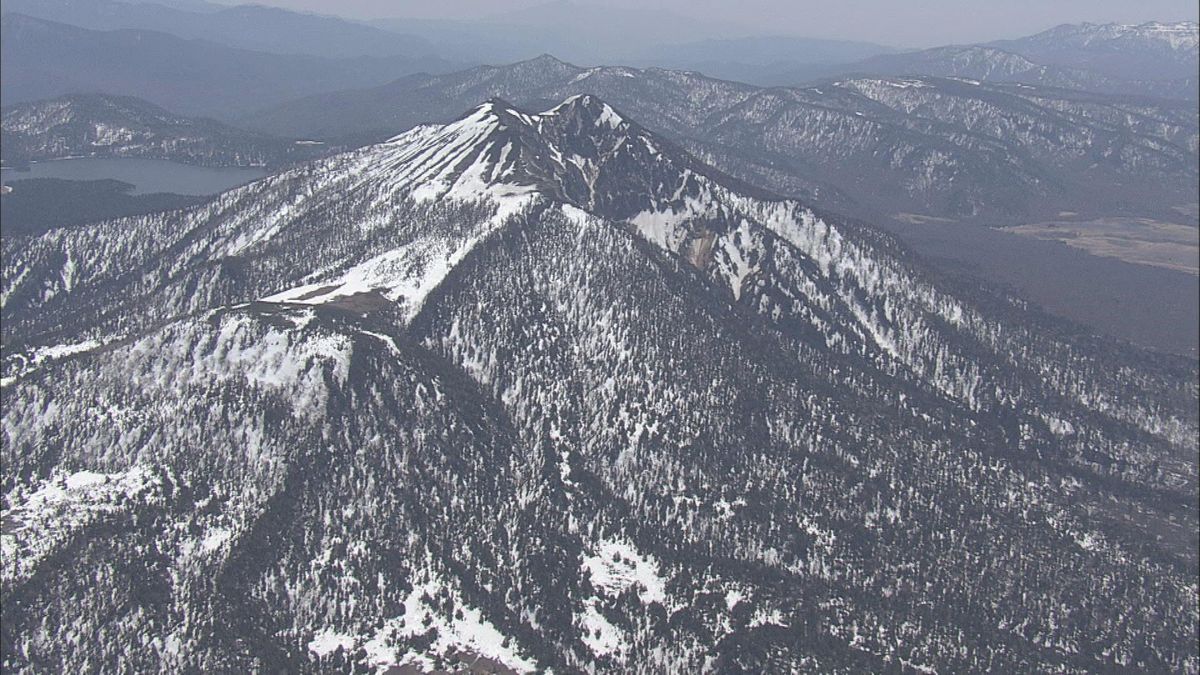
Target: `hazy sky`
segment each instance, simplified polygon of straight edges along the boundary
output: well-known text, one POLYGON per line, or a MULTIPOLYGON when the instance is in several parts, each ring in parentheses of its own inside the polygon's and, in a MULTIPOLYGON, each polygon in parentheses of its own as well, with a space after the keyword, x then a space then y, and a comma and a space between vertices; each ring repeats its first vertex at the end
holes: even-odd
MULTIPOLYGON (((732 34, 752 32, 863 40, 898 46, 924 46, 1021 36, 1066 22, 1125 22, 1197 20, 1200 11, 1196 0, 915 0, 906 2, 897 0, 573 0, 577 3, 632 9, 658 9, 726 25, 732 34)), ((363 18, 406 17, 471 18, 539 5, 546 0, 256 0, 288 8, 363 18)), ((235 0, 221 0, 234 5, 235 0)))

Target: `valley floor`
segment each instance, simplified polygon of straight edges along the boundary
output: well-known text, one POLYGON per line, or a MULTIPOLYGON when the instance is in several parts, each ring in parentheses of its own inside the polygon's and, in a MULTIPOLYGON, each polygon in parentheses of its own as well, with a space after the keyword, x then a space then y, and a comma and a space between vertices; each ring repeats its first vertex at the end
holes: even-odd
POLYGON ((1064 217, 1060 223, 1029 224, 1013 228, 993 229, 931 219, 884 223, 886 228, 943 271, 952 274, 965 274, 1006 286, 1055 315, 1074 321, 1098 332, 1158 351, 1190 356, 1200 355, 1200 280, 1197 276, 1197 229, 1193 226, 1129 220, 1100 219, 1083 222, 1064 217))
POLYGON ((1004 229, 1012 233, 1047 241, 1059 241, 1097 256, 1116 258, 1131 263, 1154 266, 1196 275, 1200 269, 1200 229, 1188 225, 1142 218, 1103 218, 1092 220, 1073 220, 1068 213, 1062 218, 1049 222, 1025 224, 1004 229))

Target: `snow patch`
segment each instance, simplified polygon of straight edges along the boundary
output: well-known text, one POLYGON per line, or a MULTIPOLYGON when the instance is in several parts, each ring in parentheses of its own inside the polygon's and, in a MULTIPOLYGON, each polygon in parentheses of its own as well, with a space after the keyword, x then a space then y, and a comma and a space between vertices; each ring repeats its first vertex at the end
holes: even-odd
POLYGON ((597 598, 590 598, 585 604, 584 611, 578 619, 578 624, 582 634, 582 640, 586 647, 595 655, 601 657, 609 657, 621 655, 627 652, 629 645, 622 631, 606 619, 596 608, 597 598))
POLYGON ((409 664, 420 665, 426 672, 436 667, 431 656, 446 657, 452 652, 467 652, 494 660, 513 670, 520 672, 534 672, 537 667, 535 662, 522 654, 512 639, 504 635, 484 617, 480 610, 466 603, 457 589, 435 578, 415 584, 403 603, 404 614, 389 620, 369 638, 362 642, 369 664, 383 671, 388 667, 409 664), (409 639, 432 632, 436 637, 425 652, 417 653, 403 650, 403 644, 409 639), (454 608, 453 616, 447 616, 434 603, 435 598, 450 596, 454 608))
POLYGON ((8 386, 37 369, 49 363, 69 357, 90 352, 104 346, 103 342, 93 339, 88 339, 77 343, 54 345, 35 348, 24 354, 18 354, 11 357, 14 363, 13 374, 0 379, 0 386, 8 386))
POLYGON ((355 647, 355 638, 351 635, 337 632, 327 628, 318 633, 308 644, 309 651, 319 657, 324 657, 334 652, 339 648, 348 653, 355 647))
POLYGON ((592 584, 607 595, 615 596, 632 587, 636 588, 639 598, 644 604, 657 603, 664 604, 666 600, 665 581, 660 575, 658 562, 650 556, 641 554, 635 547, 627 542, 615 540, 605 540, 597 544, 595 555, 584 555, 581 568, 590 576, 592 584))
POLYGON ((745 595, 741 591, 734 589, 726 592, 724 599, 727 609, 731 611, 745 599, 745 595))
POLYGON ((157 503, 162 497, 162 479, 148 466, 135 466, 126 470, 107 473, 85 470, 69 473, 56 473, 41 482, 30 492, 14 491, 9 493, 11 508, 5 509, 3 531, 0 535, 0 556, 5 562, 0 571, 0 578, 6 583, 24 578, 34 571, 39 562, 95 520, 103 516, 133 509, 140 505, 157 503))

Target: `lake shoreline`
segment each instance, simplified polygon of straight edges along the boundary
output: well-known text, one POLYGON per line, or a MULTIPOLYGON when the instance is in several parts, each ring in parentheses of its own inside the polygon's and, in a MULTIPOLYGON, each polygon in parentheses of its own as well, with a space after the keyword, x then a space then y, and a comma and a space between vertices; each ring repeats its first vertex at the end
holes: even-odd
POLYGON ((11 181, 44 178, 81 181, 104 180, 117 180, 134 186, 130 192, 133 196, 161 193, 195 196, 213 195, 254 181, 269 175, 269 169, 259 166, 235 167, 205 167, 167 160, 124 157, 73 157, 32 162, 22 167, 8 166, 0 167, 0 183, 6 184, 11 181))

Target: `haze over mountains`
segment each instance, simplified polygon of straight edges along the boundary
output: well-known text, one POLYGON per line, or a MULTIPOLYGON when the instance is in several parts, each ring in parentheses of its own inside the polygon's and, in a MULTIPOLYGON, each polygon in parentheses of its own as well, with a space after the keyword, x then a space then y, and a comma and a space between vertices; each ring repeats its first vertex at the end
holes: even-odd
POLYGON ((334 58, 369 56, 393 56, 424 57, 434 55, 435 47, 426 39, 383 30, 333 17, 293 12, 267 6, 250 4, 230 6, 201 3, 183 8, 148 2, 133 3, 116 0, 6 0, 3 10, 100 31, 130 29, 168 33, 187 39, 199 39, 238 48, 282 54, 304 54, 334 58))
POLYGON ((456 65, 431 57, 388 56, 332 59, 309 55, 279 54, 235 48, 204 40, 184 39, 168 33, 140 30, 95 31, 15 13, 4 13, 0 29, 0 71, 5 105, 78 93, 103 93, 136 96, 180 114, 220 117, 267 106, 312 93, 384 83, 403 73, 453 70, 456 65))
MULTIPOLYGON (((950 48, 900 52, 894 46, 778 33, 765 36, 745 27, 660 10, 601 7, 562 0, 471 20, 391 19, 366 23, 254 5, 229 6, 202 2, 179 4, 109 0, 10 0, 3 10, 97 30, 133 29, 154 31, 241 48, 280 54, 303 54, 333 58, 362 57, 402 57, 427 60, 423 67, 439 70, 437 58, 462 65, 521 61, 546 53, 580 65, 625 65, 676 68, 763 85, 798 85, 820 78, 851 74, 936 75, 1075 87, 1134 94, 1170 95, 1175 88, 1195 98, 1196 23, 1094 24, 1063 25, 1032 36, 950 48)), ((405 66, 395 63, 397 77, 405 66)))

